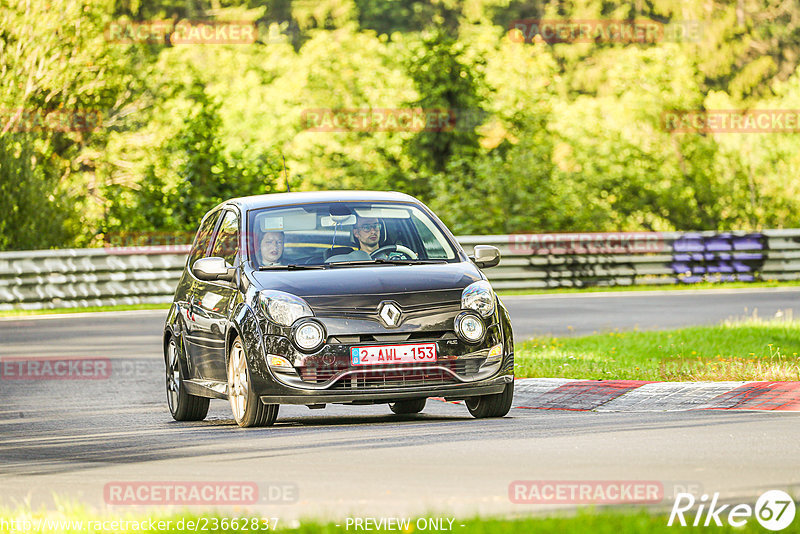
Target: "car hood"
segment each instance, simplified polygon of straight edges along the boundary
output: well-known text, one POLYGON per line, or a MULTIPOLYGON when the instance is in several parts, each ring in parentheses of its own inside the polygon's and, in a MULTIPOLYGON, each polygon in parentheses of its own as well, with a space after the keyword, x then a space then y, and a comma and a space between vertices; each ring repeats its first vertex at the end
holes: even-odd
POLYGON ((460 299, 461 290, 470 284, 483 278, 476 266, 470 262, 424 265, 388 265, 332 268, 324 270, 286 271, 270 271, 254 272, 253 276, 259 288, 283 291, 305 298, 313 308, 317 305, 326 306, 337 304, 359 306, 388 299, 396 300, 401 306, 423 303, 427 300, 431 302, 455 301, 460 299))

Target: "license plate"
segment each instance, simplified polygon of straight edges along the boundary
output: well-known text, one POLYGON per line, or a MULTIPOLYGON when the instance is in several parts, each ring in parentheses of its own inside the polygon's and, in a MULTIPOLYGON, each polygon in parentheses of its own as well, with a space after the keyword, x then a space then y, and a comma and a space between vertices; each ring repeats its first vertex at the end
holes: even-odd
POLYGON ((383 365, 389 364, 422 363, 436 362, 436 343, 429 343, 427 344, 387 345, 383 346, 355 347, 351 348, 351 365, 356 366, 383 365))

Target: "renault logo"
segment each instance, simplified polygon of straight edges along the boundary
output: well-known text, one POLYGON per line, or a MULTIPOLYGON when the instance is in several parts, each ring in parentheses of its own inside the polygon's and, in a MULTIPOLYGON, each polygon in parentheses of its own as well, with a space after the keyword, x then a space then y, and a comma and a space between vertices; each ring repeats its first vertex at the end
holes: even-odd
POLYGON ((386 327, 397 327, 399 324, 401 312, 398 306, 392 302, 383 302, 379 308, 379 317, 386 327))

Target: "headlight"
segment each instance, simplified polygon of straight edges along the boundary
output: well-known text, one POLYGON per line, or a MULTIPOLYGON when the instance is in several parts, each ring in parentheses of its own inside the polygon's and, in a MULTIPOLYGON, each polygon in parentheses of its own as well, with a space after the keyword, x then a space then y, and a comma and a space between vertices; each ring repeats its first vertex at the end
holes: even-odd
POLYGON ((259 295, 260 304, 269 319, 277 324, 285 326, 290 326, 300 318, 313 316, 313 312, 307 303, 302 299, 294 295, 278 291, 273 291, 262 291, 259 295))
POLYGON ((455 329, 458 335, 466 341, 470 343, 477 343, 483 339, 485 332, 485 326, 481 318, 476 314, 469 312, 464 312, 457 316, 455 320, 455 329))
POLYGON ((310 320, 302 322, 295 327, 293 331, 293 338, 295 343, 301 350, 310 351, 316 349, 324 343, 325 339, 325 333, 322 325, 315 321, 310 320))
POLYGON ((483 280, 475 282, 464 289, 462 293, 462 308, 476 311, 483 317, 489 317, 495 312, 495 296, 492 288, 489 282, 483 280))

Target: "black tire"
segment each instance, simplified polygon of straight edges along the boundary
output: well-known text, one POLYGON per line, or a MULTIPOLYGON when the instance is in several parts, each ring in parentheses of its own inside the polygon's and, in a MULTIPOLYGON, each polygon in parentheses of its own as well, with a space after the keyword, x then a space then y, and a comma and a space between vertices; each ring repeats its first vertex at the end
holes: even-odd
POLYGON ((424 408, 426 404, 427 398, 423 398, 419 399, 411 399, 398 401, 394 403, 390 403, 389 406, 392 412, 399 415, 410 414, 415 414, 421 412, 424 408))
POLYGON ((514 382, 507 383, 503 392, 498 394, 473 397, 467 398, 465 403, 471 415, 476 418, 503 417, 509 412, 513 400, 514 382))
POLYGON ((263 404, 252 386, 251 374, 241 339, 237 336, 232 345, 228 361, 228 395, 234 419, 240 427, 255 427, 272 426, 277 417, 279 409, 279 404, 263 404))
POLYGON ((199 421, 205 419, 208 412, 210 399, 196 396, 187 393, 184 383, 185 377, 183 366, 181 362, 179 345, 172 335, 167 344, 165 357, 167 402, 173 419, 177 421, 199 421))

